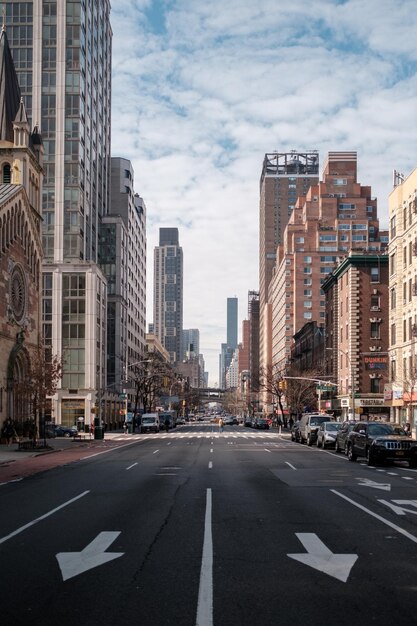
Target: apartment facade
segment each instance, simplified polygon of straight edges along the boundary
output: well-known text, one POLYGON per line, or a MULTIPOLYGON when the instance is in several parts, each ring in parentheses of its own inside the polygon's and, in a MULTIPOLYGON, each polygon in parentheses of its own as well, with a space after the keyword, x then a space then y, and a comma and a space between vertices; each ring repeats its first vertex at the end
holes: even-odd
POLYGON ((169 352, 171 363, 175 364, 182 361, 183 302, 183 251, 179 244, 179 233, 178 228, 159 228, 159 246, 154 249, 154 333, 169 352))
POLYGON ((378 253, 359 252, 352 251, 338 264, 322 286, 326 302, 325 346, 326 380, 332 380, 337 386, 337 392, 331 394, 334 399, 326 402, 326 409, 330 409, 344 419, 389 419, 390 407, 385 392, 389 377, 388 355, 389 339, 388 278, 388 255, 385 249, 378 253))
POLYGON ((109 211, 111 88, 111 52, 110 1, 102 0, 93 3, 81 1, 58 3, 35 0, 31 2, 12 1, 4 3, 12 53, 30 119, 39 123, 44 142, 44 178, 42 208, 43 275, 43 333, 54 354, 63 359, 64 370, 59 389, 53 400, 53 417, 57 423, 70 424, 90 421, 92 408, 99 400, 106 385, 107 286, 105 277, 98 264, 98 242, 101 220, 109 211))
POLYGON ((260 182, 259 261, 259 330, 260 334, 259 347, 259 367, 264 370, 271 365, 271 332, 271 312, 267 305, 271 303, 270 284, 276 263, 277 247, 283 243, 285 229, 295 207, 297 198, 306 196, 311 185, 317 184, 319 177, 319 159, 317 151, 302 152, 292 151, 287 153, 270 153, 265 155, 260 182))
POLYGON ((417 259, 417 167, 406 177, 394 172, 394 187, 389 197, 389 288, 390 344, 389 348, 390 380, 386 388, 386 397, 392 408, 392 418, 399 423, 409 421, 414 430, 417 424, 417 259))
POLYGON ((350 250, 378 252, 386 246, 386 233, 380 233, 376 198, 372 198, 371 187, 361 185, 357 180, 357 152, 330 152, 324 165, 322 182, 311 186, 305 198, 299 198, 284 233, 283 242, 277 249, 277 260, 271 284, 272 318, 272 363, 283 371, 290 360, 293 337, 307 322, 315 320, 320 327, 325 325, 325 301, 322 285, 339 261, 347 255, 350 250))

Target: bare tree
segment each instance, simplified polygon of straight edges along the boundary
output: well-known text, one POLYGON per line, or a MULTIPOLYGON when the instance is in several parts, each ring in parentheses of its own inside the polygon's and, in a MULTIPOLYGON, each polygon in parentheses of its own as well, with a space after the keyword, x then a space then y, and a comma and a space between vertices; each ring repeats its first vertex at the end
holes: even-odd
POLYGON ((285 384, 284 382, 285 370, 274 365, 272 366, 268 365, 265 369, 265 367, 260 368, 259 377, 259 386, 260 390, 266 392, 271 399, 273 404, 278 404, 281 417, 281 420, 284 421, 284 412, 285 384))
POLYGON ((135 415, 139 411, 139 407, 142 406, 145 413, 150 411, 156 407, 156 401, 162 394, 163 390, 169 387, 169 381, 173 380, 174 375, 171 366, 160 358, 156 353, 149 353, 148 358, 144 361, 136 366, 133 371, 133 376, 136 393, 135 394, 135 406, 134 411, 135 415))
POLYGON ((25 380, 21 382, 16 386, 16 390, 26 398, 27 403, 30 408, 31 421, 29 433, 35 445, 41 426, 45 437, 45 412, 50 402, 50 397, 55 393, 59 381, 62 377, 62 361, 56 356, 51 353, 50 348, 42 344, 28 352, 30 355, 30 369, 25 380))

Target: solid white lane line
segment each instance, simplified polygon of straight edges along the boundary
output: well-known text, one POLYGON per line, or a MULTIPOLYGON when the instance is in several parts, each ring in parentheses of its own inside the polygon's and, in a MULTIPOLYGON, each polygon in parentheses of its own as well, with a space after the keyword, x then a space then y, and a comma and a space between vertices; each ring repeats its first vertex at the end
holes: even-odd
POLYGON ((41 516, 21 527, 14 531, 8 535, 0 539, 0 544, 4 543, 11 538, 19 534, 37 523, 42 520, 45 519, 53 514, 58 511, 88 494, 91 491, 87 490, 75 497, 65 502, 61 505, 41 516))
POLYGON ((383 523, 409 539, 415 543, 417 543, 417 537, 411 534, 402 528, 393 523, 360 504, 349 498, 343 494, 333 489, 329 490, 337 495, 366 513, 382 522, 383 523))
POLYGON ((210 470, 213 466, 213 464, 211 460, 208 465, 208 467, 210 470))
POLYGON ((152 453, 155 454, 159 452, 159 448, 158 450, 156 450, 152 453))
POLYGON ((289 462, 285 462, 291 469, 296 470, 298 469, 289 462))
POLYGON ((136 461, 135 463, 134 463, 125 469, 128 470, 129 470, 138 464, 136 461))
POLYGON ((196 626, 213 626, 213 554, 212 531, 212 491, 208 487, 206 495, 206 502, 205 525, 201 569, 197 611, 196 626))

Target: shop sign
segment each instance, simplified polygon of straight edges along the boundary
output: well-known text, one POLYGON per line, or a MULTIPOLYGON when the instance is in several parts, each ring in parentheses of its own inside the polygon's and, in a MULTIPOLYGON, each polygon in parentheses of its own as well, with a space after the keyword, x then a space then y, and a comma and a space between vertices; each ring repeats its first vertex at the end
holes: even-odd
POLYGON ((366 370, 383 370, 387 369, 388 357, 386 356, 364 356, 364 362, 366 370))
POLYGON ((63 399, 62 401, 62 405, 67 409, 83 409, 85 408, 85 404, 84 400, 71 400, 63 399))
POLYGON ((360 406, 365 407, 380 406, 384 406, 384 399, 382 398, 361 398, 360 401, 360 406))

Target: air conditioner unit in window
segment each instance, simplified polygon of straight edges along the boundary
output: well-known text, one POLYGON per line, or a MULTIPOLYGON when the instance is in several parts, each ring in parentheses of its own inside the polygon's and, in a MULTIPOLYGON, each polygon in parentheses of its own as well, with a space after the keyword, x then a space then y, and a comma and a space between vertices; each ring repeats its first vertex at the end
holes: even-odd
POLYGON ((380 307, 378 306, 371 306, 371 311, 379 311, 380 309, 380 307))
POLYGON ((378 295, 378 290, 377 289, 373 289, 373 295, 378 295))
POLYGON ((376 351, 376 346, 370 346, 369 348, 370 352, 372 352, 376 351))

